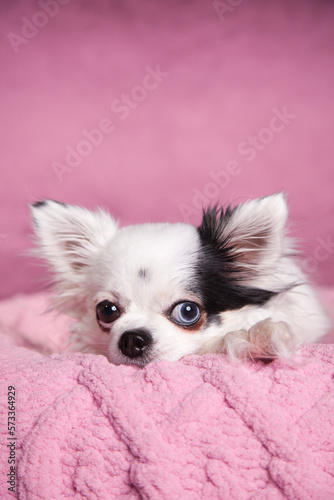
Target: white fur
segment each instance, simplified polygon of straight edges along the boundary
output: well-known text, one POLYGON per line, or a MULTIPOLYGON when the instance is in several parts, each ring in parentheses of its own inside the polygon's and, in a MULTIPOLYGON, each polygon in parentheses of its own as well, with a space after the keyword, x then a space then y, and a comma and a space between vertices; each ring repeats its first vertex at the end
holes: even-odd
POLYGON ((178 301, 192 301, 201 304, 201 298, 194 295, 187 286, 193 278, 198 259, 200 240, 196 228, 187 224, 146 224, 119 228, 113 218, 104 211, 90 212, 82 208, 64 205, 48 200, 42 205, 31 207, 42 256, 52 266, 56 284, 56 307, 77 318, 72 337, 72 349, 103 354, 114 364, 136 364, 140 366, 155 360, 175 361, 188 354, 214 352, 224 352, 235 358, 254 357, 290 357, 301 344, 315 341, 325 334, 329 325, 311 286, 306 283, 306 278, 290 255, 290 241, 283 235, 288 214, 284 197, 280 194, 247 202, 236 209, 225 228, 224 233, 240 254, 239 266, 245 269, 245 282, 252 287, 276 291, 285 290, 261 306, 245 306, 240 309, 221 312, 220 317, 221 323, 206 321, 196 330, 187 330, 174 323, 168 315, 170 308, 178 301), (127 358, 119 349, 118 342, 123 332, 144 327, 151 332, 154 342, 148 358, 127 358), (109 333, 102 332, 96 320, 95 305, 105 300, 115 303, 123 312, 111 326, 109 333), (146 270, 146 279, 139 276, 139 270, 146 270))

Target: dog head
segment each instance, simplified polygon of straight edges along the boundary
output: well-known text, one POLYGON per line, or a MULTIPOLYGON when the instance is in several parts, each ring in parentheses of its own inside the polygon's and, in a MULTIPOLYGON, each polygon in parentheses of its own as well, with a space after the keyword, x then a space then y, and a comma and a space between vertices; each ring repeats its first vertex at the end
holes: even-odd
POLYGON ((173 224, 165 223, 144 224, 119 228, 115 220, 107 213, 101 210, 92 213, 86 209, 49 200, 35 203, 31 208, 41 255, 51 265, 56 286, 56 306, 78 319, 75 329, 76 349, 105 354, 114 364, 132 364, 143 366, 152 361, 161 359, 175 361, 188 354, 200 352, 207 343, 231 329, 231 318, 235 317, 235 311, 247 309, 253 311, 267 302, 285 286, 281 279, 275 279, 273 270, 284 254, 284 230, 287 217, 287 207, 283 195, 277 194, 222 210, 215 208, 204 211, 200 227, 182 223, 173 224))

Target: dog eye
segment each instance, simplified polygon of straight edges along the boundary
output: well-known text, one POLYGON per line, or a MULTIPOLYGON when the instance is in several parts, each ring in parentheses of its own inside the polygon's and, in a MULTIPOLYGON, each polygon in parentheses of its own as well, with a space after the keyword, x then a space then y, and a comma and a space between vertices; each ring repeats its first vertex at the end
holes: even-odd
POLYGON ((107 300, 100 302, 96 307, 96 313, 97 319, 100 323, 109 324, 113 322, 120 316, 120 312, 116 306, 116 305, 111 302, 107 300))
POLYGON ((200 310, 198 306, 194 303, 190 302, 184 302, 176 305, 173 309, 170 316, 172 320, 179 324, 183 326, 187 326, 195 324, 199 320, 201 316, 200 310))

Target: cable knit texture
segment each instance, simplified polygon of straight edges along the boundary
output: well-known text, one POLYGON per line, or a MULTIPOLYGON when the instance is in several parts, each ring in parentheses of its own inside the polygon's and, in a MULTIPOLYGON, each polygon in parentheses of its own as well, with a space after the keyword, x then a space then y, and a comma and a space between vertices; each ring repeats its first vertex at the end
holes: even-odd
MULTIPOLYGON (((23 500, 52 499, 169 499, 208 499, 249 500, 304 499, 325 500, 334 499, 334 346, 330 344, 304 347, 296 365, 281 361, 234 364, 224 355, 189 356, 177 363, 155 362, 142 369, 129 366, 113 366, 105 357, 88 354, 57 353, 48 356, 18 345, 17 337, 8 337, 11 327, 7 327, 6 335, 1 335, 0 373, 1 387, 1 467, 2 473, 0 497, 4 499, 16 497, 23 500), (16 494, 9 493, 4 478, 8 468, 8 458, 5 395, 9 384, 16 389, 16 494)), ((39 315, 35 321, 40 325, 45 319, 39 315)))

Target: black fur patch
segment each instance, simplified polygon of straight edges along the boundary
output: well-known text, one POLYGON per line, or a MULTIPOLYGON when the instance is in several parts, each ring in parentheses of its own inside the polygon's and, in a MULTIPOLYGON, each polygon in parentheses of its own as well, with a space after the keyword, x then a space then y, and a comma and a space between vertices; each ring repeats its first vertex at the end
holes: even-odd
POLYGON ((138 272, 138 276, 142 279, 146 280, 149 276, 149 271, 147 269, 143 268, 140 268, 138 272))
POLYGON ((244 267, 238 266, 237 252, 229 240, 224 234, 224 230, 235 209, 227 206, 226 210, 215 207, 203 212, 202 224, 198 229, 200 240, 200 248, 196 271, 196 279, 195 292, 199 294, 209 315, 214 315, 229 310, 239 309, 247 305, 263 305, 278 293, 267 290, 250 287, 244 284, 248 272, 244 267))
POLYGON ((32 205, 34 208, 38 208, 42 207, 46 205, 46 201, 45 200, 43 201, 38 201, 32 204, 32 205))
POLYGON ((36 208, 40 208, 45 206, 46 204, 47 206, 48 201, 52 201, 52 202, 56 203, 65 207, 67 206, 66 203, 60 202, 55 200, 51 200, 47 199, 47 200, 38 201, 32 204, 33 207, 36 208))

